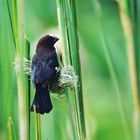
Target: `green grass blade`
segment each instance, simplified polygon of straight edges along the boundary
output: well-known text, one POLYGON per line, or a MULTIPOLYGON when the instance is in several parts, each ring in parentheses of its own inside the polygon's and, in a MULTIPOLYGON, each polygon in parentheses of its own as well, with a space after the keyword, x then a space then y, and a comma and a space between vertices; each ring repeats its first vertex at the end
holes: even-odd
POLYGON ((9 135, 8 136, 8 140, 12 140, 12 123, 10 118, 9 117, 8 124, 8 129, 9 135))
MULTIPOLYGON (((6 0, 6 4, 9 17, 11 29, 12 31, 12 35, 14 43, 15 49, 16 47, 16 43, 15 30, 13 30, 17 27, 14 28, 14 26, 12 20, 12 13, 10 11, 10 6, 8 0, 6 0)), ((15 8, 13 11, 14 13, 15 8)), ((13 7, 15 6, 13 5, 12 5, 13 7)), ((14 1, 15 0, 13 0, 13 1, 14 1)))
POLYGON ((15 129, 14 124, 11 117, 9 117, 8 122, 8 131, 9 133, 8 140, 13 140, 11 139, 17 140, 15 129))
POLYGON ((139 87, 139 63, 137 59, 139 58, 138 35, 137 17, 138 13, 137 12, 136 1, 132 1, 130 0, 126 1, 126 5, 123 5, 121 1, 117 4, 119 4, 120 11, 120 15, 124 32, 126 40, 127 46, 126 44, 127 50, 127 51, 129 70, 130 79, 133 99, 134 108, 133 117, 134 117, 133 124, 134 132, 134 136, 136 140, 138 139, 139 119, 139 92, 140 94, 139 87), (127 10, 126 12, 126 8, 123 7, 127 7, 128 12, 127 10), (128 4, 132 3, 131 4, 131 5, 128 4))
MULTIPOLYGON (((70 64, 71 60, 69 49, 68 45, 67 32, 66 33, 67 28, 66 19, 64 7, 64 1, 62 0, 57 0, 57 9, 58 19, 60 32, 61 38, 63 45, 63 50, 65 51, 61 52, 64 54, 62 54, 64 66, 66 66, 70 64)), ((71 127, 73 136, 73 139, 76 139, 74 140, 78 139, 78 135, 76 131, 75 117, 74 119, 73 116, 71 104, 73 105, 73 103, 71 103, 71 98, 72 94, 69 88, 68 90, 66 90, 65 94, 68 102, 69 114, 71 123, 71 127)))
POLYGON ((40 114, 36 113, 36 128, 37 126, 36 131, 36 138, 37 140, 41 140, 42 139, 41 136, 41 118, 40 114))
POLYGON ((71 1, 65 0, 67 1, 59 0, 57 2, 58 14, 58 18, 60 31, 62 38, 62 39, 64 46, 64 60, 65 66, 70 64, 71 65, 74 67, 76 73, 79 77, 79 86, 75 87, 75 89, 69 93, 67 94, 72 94, 67 97, 73 105, 74 114, 72 114, 73 122, 75 130, 77 134, 76 134, 77 139, 85 139, 86 137, 85 130, 85 126, 84 115, 82 91, 81 74, 79 56, 79 49, 78 36, 77 29, 76 10, 75 1, 69 0, 71 1), (68 61, 67 59, 68 57, 68 61))
POLYGON ((128 125, 126 121, 126 117, 123 105, 123 101, 121 97, 121 95, 120 86, 119 86, 117 77, 115 68, 114 67, 111 56, 111 53, 109 49, 109 44, 107 39, 106 36, 103 24, 102 17, 102 11, 101 6, 99 1, 97 0, 95 3, 94 7, 96 12, 96 16, 99 24, 99 29, 100 37, 102 45, 105 55, 109 70, 112 81, 113 82, 117 97, 118 102, 118 106, 120 113, 121 120, 123 125, 124 132, 126 137, 126 139, 130 140, 131 138, 131 136, 129 130, 128 125))
POLYGON ((16 12, 17 10, 18 16, 15 11, 14 23, 15 21, 14 27, 16 28, 15 31, 16 33, 17 31, 17 52, 17 56, 20 61, 19 64, 21 68, 21 70, 19 74, 17 76, 18 96, 19 108, 19 120, 20 136, 20 140, 24 139, 25 140, 29 140, 30 136, 29 134, 30 130, 29 125, 29 96, 30 88, 29 77, 25 75, 24 70, 23 72, 24 66, 24 57, 30 58, 30 52, 29 48, 30 48, 29 42, 25 39, 24 26, 24 2, 23 0, 19 0, 18 2, 17 0, 17 7, 16 5, 16 1, 15 3, 13 2, 15 5, 13 8, 15 10, 17 8, 16 12))

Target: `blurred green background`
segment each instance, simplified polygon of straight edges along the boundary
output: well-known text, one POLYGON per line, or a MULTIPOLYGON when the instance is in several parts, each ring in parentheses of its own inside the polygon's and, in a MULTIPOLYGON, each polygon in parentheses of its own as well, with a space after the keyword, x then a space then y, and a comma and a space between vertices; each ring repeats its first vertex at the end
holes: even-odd
MULTIPOLYGON (((126 43, 120 19, 119 10, 117 2, 112 0, 100 0, 102 14, 102 18, 101 20, 103 29, 100 27, 98 11, 96 11, 94 0, 76 0, 79 36, 80 40, 80 51, 83 88, 83 98, 84 102, 85 118, 87 137, 88 140, 133 140, 133 135, 132 116, 133 108, 132 99, 128 69, 127 58, 126 43), (104 44, 104 39, 109 49, 110 57, 117 79, 117 87, 120 91, 116 93, 116 84, 112 81, 111 72, 108 66, 108 62, 106 58, 106 51, 103 46, 104 44), (124 116, 122 118, 122 111, 124 116)), ((13 63, 15 58, 15 49, 13 41, 9 18, 5 0, 0 0, 0 140, 4 140, 8 139, 8 118, 11 117, 13 122, 17 140, 19 139, 18 104, 16 77, 13 63)), ((51 29, 54 32, 58 32, 57 12, 56 2, 52 0, 25 0, 25 25, 26 35, 31 43, 31 51, 35 48, 34 42, 39 39, 42 34, 52 34, 51 29)), ((52 98, 54 106, 53 110, 50 114, 42 116, 42 140, 71 140, 72 138, 69 131, 68 111, 66 107, 66 100, 59 100, 52 98)), ((31 132, 31 139, 35 139, 33 135, 34 127, 34 123, 30 126, 31 132)))

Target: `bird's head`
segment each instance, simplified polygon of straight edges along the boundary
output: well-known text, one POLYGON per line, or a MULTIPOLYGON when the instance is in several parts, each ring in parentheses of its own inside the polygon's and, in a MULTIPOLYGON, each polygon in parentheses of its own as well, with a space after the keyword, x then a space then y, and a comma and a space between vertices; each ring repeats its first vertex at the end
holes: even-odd
POLYGON ((43 36, 39 41, 37 45, 37 49, 42 48, 53 48, 54 44, 59 40, 58 38, 54 36, 46 35, 47 36, 43 36))

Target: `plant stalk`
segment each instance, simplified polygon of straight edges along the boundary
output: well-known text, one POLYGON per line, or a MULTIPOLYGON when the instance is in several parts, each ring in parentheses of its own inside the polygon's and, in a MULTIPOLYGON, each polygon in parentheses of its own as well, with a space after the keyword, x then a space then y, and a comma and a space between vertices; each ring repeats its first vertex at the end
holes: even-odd
POLYGON ((64 66, 71 65, 73 66, 76 74, 79 78, 79 85, 77 86, 72 90, 68 93, 65 94, 68 96, 66 96, 70 103, 71 104, 73 105, 73 110, 69 109, 71 110, 71 116, 72 120, 71 121, 72 125, 72 129, 74 126, 75 134, 73 132, 73 136, 74 138, 76 133, 76 139, 80 140, 84 140, 86 139, 85 126, 84 112, 83 103, 82 83, 81 76, 80 64, 79 55, 79 46, 77 28, 76 7, 75 2, 74 0, 57 0, 57 9, 59 26, 61 37, 63 45, 63 51, 64 49, 63 56, 64 66))

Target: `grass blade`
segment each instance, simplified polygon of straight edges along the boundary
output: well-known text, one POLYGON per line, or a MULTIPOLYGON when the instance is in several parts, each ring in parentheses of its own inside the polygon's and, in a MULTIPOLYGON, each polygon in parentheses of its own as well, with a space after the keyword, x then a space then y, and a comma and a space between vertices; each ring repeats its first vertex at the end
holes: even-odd
POLYGON ((102 45, 105 55, 109 70, 112 81, 113 82, 117 97, 118 102, 118 106, 120 113, 121 120, 123 125, 124 131, 126 138, 126 139, 130 140, 131 138, 130 131, 129 133, 128 125, 126 121, 126 116, 124 110, 123 103, 123 99, 122 101, 121 95, 120 86, 119 86, 117 77, 115 69, 112 61, 111 54, 110 49, 109 51, 109 46, 108 46, 109 44, 107 39, 106 36, 103 24, 102 17, 102 11, 101 6, 99 1, 97 0, 95 3, 94 7, 96 12, 96 16, 99 24, 99 29, 100 37, 102 45))
POLYGON ((73 104, 73 111, 75 111, 71 113, 72 123, 74 128, 73 136, 77 138, 75 139, 79 139, 83 140, 86 139, 85 128, 84 114, 83 103, 82 91, 81 74, 79 56, 79 47, 78 40, 77 29, 76 10, 75 1, 73 0, 68 1, 68 0, 65 1, 61 0, 57 0, 58 18, 60 31, 64 47, 63 58, 65 66, 70 65, 72 65, 73 66, 76 73, 79 77, 79 86, 76 86, 74 90, 71 90, 71 92, 67 93, 67 98, 70 102, 70 104, 73 104))
MULTIPOLYGON (((134 136, 136 140, 138 140, 138 136, 139 120, 139 105, 138 88, 139 86, 137 77, 139 77, 136 75, 139 75, 138 72, 139 67, 138 60, 134 57, 138 58, 138 54, 137 53, 139 53, 138 46, 136 46, 137 41, 133 40, 133 33, 136 38, 136 33, 137 32, 133 31, 133 25, 135 25, 135 19, 137 16, 134 11, 134 4, 136 2, 128 1, 127 2, 125 6, 121 1, 119 1, 120 15, 124 32, 126 39, 127 45, 127 49, 128 61, 130 77, 132 93, 133 98, 134 110, 133 120, 134 124, 134 136), (126 11, 127 3, 129 2, 133 3, 131 6, 133 8, 128 7, 126 11), (136 53, 137 51, 136 55, 135 57, 135 51, 136 53)), ((134 29, 137 30, 135 26, 134 27, 134 29)))

